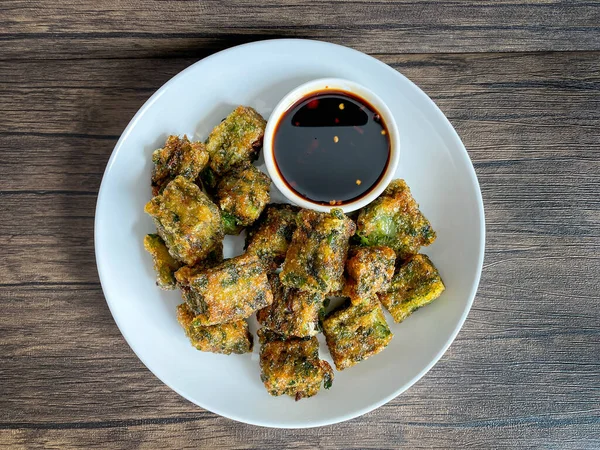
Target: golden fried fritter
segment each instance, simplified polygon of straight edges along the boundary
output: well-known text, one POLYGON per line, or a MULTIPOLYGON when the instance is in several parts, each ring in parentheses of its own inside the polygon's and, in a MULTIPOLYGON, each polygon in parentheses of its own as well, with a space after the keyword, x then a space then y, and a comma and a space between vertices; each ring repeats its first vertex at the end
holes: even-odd
POLYGON ((296 228, 296 219, 298 208, 287 204, 272 204, 267 206, 263 214, 252 228, 248 229, 246 240, 246 249, 248 253, 258 255, 268 267, 274 269, 280 266, 284 260, 294 232, 296 228))
POLYGON ((217 187, 216 192, 216 196, 224 217, 233 218, 236 225, 243 226, 248 226, 256 221, 269 201, 270 201, 270 194, 269 192, 271 181, 268 176, 263 173, 251 164, 245 163, 232 169, 222 178, 217 187))
POLYGON ((186 135, 182 138, 173 135, 168 137, 164 147, 153 152, 152 159, 154 165, 152 175, 152 191, 153 195, 158 195, 171 180, 180 175, 193 182, 208 163, 209 159, 209 155, 205 148, 204 144, 200 142, 190 142, 186 135))
POLYGON ((349 245, 349 238, 354 234, 355 224, 339 209, 332 209, 330 213, 321 213, 311 210, 303 209, 297 215, 297 228, 293 235, 280 275, 280 279, 284 285, 305 291, 326 293, 341 290, 343 283, 343 271, 349 245))
POLYGON ((399 259, 404 259, 418 252, 421 246, 427 246, 434 242, 436 235, 429 222, 420 211, 417 203, 412 196, 408 186, 401 178, 391 182, 381 196, 360 211, 357 221, 357 235, 363 245, 375 246, 377 245, 390 247, 395 251, 399 259))
POLYGON ((145 207, 145 211, 153 217, 159 235, 164 240, 171 255, 176 259, 190 265, 197 263, 208 256, 213 250, 219 246, 223 238, 223 232, 220 213, 218 207, 192 182, 182 176, 178 176, 168 184, 161 194, 154 197, 145 207))
POLYGON ((419 308, 426 305, 439 297, 445 289, 445 287, 437 270, 429 258, 423 254, 418 254, 413 256, 406 261, 399 267, 394 275, 390 286, 385 293, 380 293, 379 298, 381 302, 390 313, 397 323, 401 322, 419 308))
POLYGON ((194 318, 194 314, 187 304, 183 303, 178 306, 178 311, 177 318, 193 346, 200 351, 216 353, 229 354, 233 353, 240 354, 251 352, 253 347, 253 337, 248 328, 248 323, 244 320, 237 321, 209 326, 203 326, 195 327, 193 324, 194 318))
POLYGON ((258 330, 258 334, 261 344, 260 360, 261 372, 261 379, 270 395, 277 396, 285 394, 294 397, 296 401, 306 397, 310 397, 316 395, 320 389, 322 382, 326 390, 331 387, 334 375, 331 366, 325 361, 319 359, 319 344, 317 338, 300 339, 296 338, 284 340, 279 336, 263 328, 258 330))
MULTIPOLYGON (((195 265, 181 266, 178 271, 181 271, 179 276, 182 277, 189 278, 198 274, 210 268, 214 267, 218 265, 224 261, 223 252, 223 246, 222 242, 217 245, 217 247, 210 252, 208 256, 197 263, 195 265)), ((174 277, 177 282, 174 272, 174 277)))
POLYGON ((156 234, 147 234, 144 239, 144 248, 153 256, 154 268, 157 274, 156 284, 161 288, 166 290, 175 289, 176 285, 176 281, 173 273, 181 267, 181 263, 175 260, 169 253, 164 241, 156 234))
POLYGON ((216 187, 218 183, 218 179, 217 177, 209 166, 208 166, 200 173, 199 178, 204 189, 212 196, 216 187))
POLYGON ((262 144, 266 122, 262 116, 251 107, 238 106, 229 116, 213 129, 208 138, 206 148, 210 156, 210 166, 213 172, 220 177, 234 166, 245 161, 250 162, 255 159, 262 144))
POLYGON ((323 330, 331 355, 338 370, 343 370, 382 351, 387 346, 393 335, 387 324, 382 310, 376 298, 364 300, 355 304, 351 304, 333 312, 323 321, 323 330))
POLYGON ((383 291, 388 287, 394 273, 395 253, 390 247, 375 246, 373 247, 355 247, 350 249, 349 258, 346 262, 346 277, 344 287, 342 291, 342 296, 349 297, 354 301, 357 299, 373 297, 377 293, 383 291))
POLYGON ((282 285, 277 274, 270 274, 269 279, 274 300, 272 304, 262 309, 257 312, 257 320, 261 325, 285 338, 294 337, 301 338, 315 336, 319 331, 319 321, 320 313, 323 307, 324 295, 319 293, 302 292, 292 288, 288 288, 282 285))
POLYGON ((205 326, 234 321, 246 318, 255 311, 271 304, 273 300, 272 294, 264 266, 256 256, 246 254, 227 260, 216 266, 200 271, 194 268, 184 267, 174 274, 181 289, 184 299, 196 315, 194 322, 194 326, 205 326))
POLYGON ((204 268, 208 268, 213 267, 220 263, 224 261, 223 245, 223 241, 219 241, 215 246, 204 259, 200 261, 200 262, 196 264, 204 268))
POLYGON ((236 236, 240 234, 240 233, 244 228, 244 226, 239 224, 237 218, 224 211, 221 211, 221 215, 223 228, 225 235, 232 235, 236 236))

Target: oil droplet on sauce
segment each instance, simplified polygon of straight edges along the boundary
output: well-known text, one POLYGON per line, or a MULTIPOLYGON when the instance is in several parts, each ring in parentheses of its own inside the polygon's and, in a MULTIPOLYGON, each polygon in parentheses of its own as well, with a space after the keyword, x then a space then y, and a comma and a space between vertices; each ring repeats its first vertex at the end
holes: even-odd
POLYGON ((390 151, 389 133, 379 113, 366 100, 347 93, 329 90, 312 93, 288 109, 277 124, 273 139, 274 157, 277 168, 282 178, 289 188, 313 203, 328 205, 333 201, 338 205, 354 201, 364 196, 376 186, 382 177, 389 163, 390 151))

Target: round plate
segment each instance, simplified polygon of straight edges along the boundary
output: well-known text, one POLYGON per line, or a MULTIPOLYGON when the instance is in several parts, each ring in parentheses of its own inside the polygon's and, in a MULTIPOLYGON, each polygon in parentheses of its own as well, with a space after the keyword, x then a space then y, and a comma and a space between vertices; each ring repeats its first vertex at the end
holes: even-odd
MULTIPOLYGON (((96 208, 95 231, 96 260, 104 294, 117 325, 128 343, 144 364, 162 381, 182 396, 202 407, 231 419, 263 426, 295 428, 319 426, 347 420, 368 412, 389 401, 412 385, 434 365, 450 345, 464 322, 475 296, 483 261, 485 228, 482 199, 476 176, 468 155, 456 132, 436 105, 412 82, 382 62, 352 49, 327 43, 303 40, 270 40, 239 46, 208 57, 186 69, 160 88, 136 114, 117 143, 104 174, 96 208), (324 77, 346 78, 368 87, 386 102, 398 123, 402 150, 397 176, 406 180, 422 210, 437 232, 437 242, 424 250, 438 267, 447 289, 438 300, 416 312, 400 325, 387 318, 395 337, 383 352, 343 372, 336 371, 332 389, 320 391, 317 396, 296 402, 289 396, 271 397, 260 382, 257 344, 252 354, 230 356, 199 352, 191 346, 176 320, 176 305, 182 301, 178 291, 163 292, 156 285, 151 258, 143 249, 143 236, 156 230, 151 219, 142 209, 150 197, 151 152, 163 145, 168 135, 185 133, 195 140, 204 140, 215 125, 239 104, 253 106, 267 119, 275 104, 291 89, 310 80, 324 77)), ((229 257, 242 253, 243 237, 227 237, 224 256, 229 257)), ((332 362, 321 334, 321 358, 332 362)), ((256 330, 255 319, 250 319, 251 329, 256 330)), ((282 199, 273 191, 274 202, 282 199)))

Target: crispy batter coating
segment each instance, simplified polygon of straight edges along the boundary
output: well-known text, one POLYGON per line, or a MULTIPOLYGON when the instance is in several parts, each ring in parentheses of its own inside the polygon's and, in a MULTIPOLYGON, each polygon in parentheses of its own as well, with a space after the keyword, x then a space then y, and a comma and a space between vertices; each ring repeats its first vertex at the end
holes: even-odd
POLYGON ((164 241, 156 234, 147 234, 144 239, 144 248, 152 255, 154 263, 154 269, 157 274, 157 278, 156 283, 161 289, 168 290, 176 288, 176 281, 173 273, 181 267, 181 263, 175 260, 169 253, 164 241))
POLYGON ((355 247, 350 250, 349 258, 346 262, 346 277, 344 286, 342 292, 342 296, 349 297, 353 302, 362 298, 371 298, 377 293, 386 290, 394 273, 394 267, 396 256, 394 251, 390 247, 377 246, 372 247, 355 247))
POLYGON ((322 382, 326 390, 331 387, 334 375, 331 366, 325 361, 319 359, 319 344, 317 338, 300 339, 296 338, 284 340, 279 336, 263 328, 258 330, 259 337, 261 344, 260 360, 261 372, 261 379, 270 395, 277 396, 285 394, 294 397, 296 401, 306 397, 310 397, 316 395, 320 389, 322 382))
POLYGON ((345 306, 329 315, 323 322, 323 329, 331 355, 338 370, 343 370, 382 351, 387 346, 393 335, 387 324, 382 310, 377 299, 365 299, 359 303, 345 306))
POLYGON ((218 207, 192 182, 182 176, 178 176, 158 195, 145 205, 145 211, 153 217, 159 235, 164 240, 171 255, 176 259, 190 265, 195 264, 205 258, 216 248, 220 245, 223 237, 223 232, 220 213, 218 207))
POLYGON ((349 238, 354 234, 355 224, 339 209, 332 209, 330 213, 320 213, 315 211, 303 209, 298 213, 297 222, 297 228, 293 235, 280 275, 281 280, 284 285, 305 291, 327 293, 342 289, 344 267, 349 245, 349 238))
MULTIPOLYGON (((217 245, 217 247, 210 252, 208 256, 197 263, 195 265, 181 266, 179 270, 181 270, 180 276, 184 276, 189 277, 196 275, 210 268, 214 267, 218 265, 224 261, 223 250, 223 244, 222 242, 217 245)), ((177 284, 176 277, 174 272, 174 277, 177 284)))
POLYGON ((158 195, 176 176, 180 175, 193 182, 198 176, 201 170, 208 164, 209 156, 204 144, 200 142, 190 142, 185 134, 183 138, 173 135, 168 137, 164 147, 153 151, 152 160, 154 164, 152 175, 152 192, 154 196, 158 195))
POLYGON ((208 138, 206 148, 210 156, 210 167, 216 175, 223 175, 234 166, 245 161, 250 162, 255 159, 262 144, 266 122, 262 116, 251 107, 238 106, 229 116, 213 129, 208 138))
POLYGON ((270 200, 270 195, 269 191, 271 182, 270 178, 250 163, 245 163, 232 169, 222 178, 217 187, 216 192, 216 196, 224 217, 230 217, 234 219, 235 225, 244 226, 248 226, 256 221, 270 200))
POLYGON ((224 261, 223 245, 223 241, 219 241, 215 246, 209 253, 206 258, 200 261, 197 265, 198 265, 204 268, 208 268, 213 267, 220 263, 224 261))
POLYGON ((246 254, 227 260, 216 266, 199 271, 195 268, 183 267, 174 274, 182 291, 183 297, 193 312, 197 315, 194 320, 194 326, 205 326, 235 321, 248 317, 255 311, 271 304, 273 300, 272 294, 264 266, 256 256, 246 254))
POLYGON ((216 187, 219 181, 217 177, 210 167, 211 166, 207 166, 199 175, 199 180, 201 181, 202 185, 211 196, 214 194, 214 190, 216 187))
POLYGON ((279 267, 284 260, 294 232, 296 228, 296 219, 298 208, 287 204, 272 204, 267 206, 264 213, 259 220, 255 223, 253 227, 247 230, 246 245, 246 249, 248 253, 255 254, 259 256, 267 266, 273 269, 279 267))
POLYGON ((315 336, 319 331, 319 320, 323 307, 324 295, 319 293, 302 292, 292 288, 288 288, 282 285, 277 274, 270 274, 269 279, 274 300, 272 304, 262 309, 257 312, 257 320, 261 325, 285 338, 294 337, 301 338, 315 336))
POLYGON ((216 353, 229 354, 233 353, 240 354, 251 352, 253 347, 253 337, 248 328, 248 323, 244 320, 209 326, 203 326, 195 327, 193 324, 194 318, 194 314, 187 304, 183 303, 178 306, 178 310, 177 317, 179 322, 193 346, 200 351, 216 353))
POLYGON ((379 294, 379 299, 389 312, 398 324, 419 308, 428 304, 439 297, 445 289, 445 287, 437 269, 426 255, 422 254, 418 254, 413 256, 406 261, 399 267, 394 275, 390 286, 386 292, 379 294))
POLYGON ((429 222, 420 211, 417 203, 412 196, 408 185, 401 179, 393 180, 381 196, 361 210, 357 220, 357 235, 362 244, 372 246, 378 245, 390 247, 395 251, 399 259, 404 259, 418 252, 421 246, 427 246, 434 242, 436 235, 429 222))
POLYGON ((244 228, 244 226, 239 224, 236 218, 225 211, 221 211, 222 222, 224 231, 225 234, 230 235, 239 235, 244 228))

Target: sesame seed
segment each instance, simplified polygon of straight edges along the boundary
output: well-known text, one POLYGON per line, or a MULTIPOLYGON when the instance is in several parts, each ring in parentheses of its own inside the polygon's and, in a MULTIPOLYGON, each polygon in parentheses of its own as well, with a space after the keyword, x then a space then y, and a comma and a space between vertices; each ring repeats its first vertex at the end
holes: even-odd
POLYGON ((387 135, 386 130, 381 130, 381 134, 384 135, 386 135, 386 133, 387 135))
POLYGON ((339 105, 339 109, 342 110, 344 110, 345 106, 344 103, 340 103, 339 105))
POLYGON ((332 200, 328 203, 333 206, 336 204, 336 200, 332 200))
POLYGON ((363 182, 359 179, 357 179, 356 182, 357 185, 359 185, 363 182))
POLYGON ((336 144, 337 143, 339 142, 339 138, 338 136, 334 136, 333 140, 336 144))

